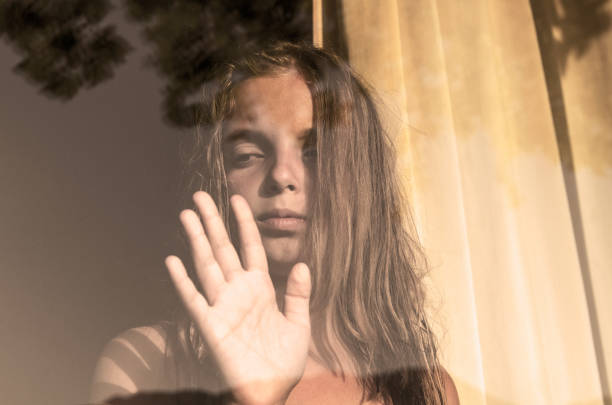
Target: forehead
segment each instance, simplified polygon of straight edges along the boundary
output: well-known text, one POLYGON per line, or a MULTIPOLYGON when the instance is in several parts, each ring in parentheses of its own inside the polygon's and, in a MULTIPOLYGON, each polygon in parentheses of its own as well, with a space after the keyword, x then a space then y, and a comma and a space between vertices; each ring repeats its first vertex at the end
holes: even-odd
POLYGON ((235 107, 228 123, 231 126, 248 124, 298 126, 312 125, 312 97, 309 89, 299 73, 292 69, 274 75, 257 77, 248 79, 239 85, 235 91, 235 107))

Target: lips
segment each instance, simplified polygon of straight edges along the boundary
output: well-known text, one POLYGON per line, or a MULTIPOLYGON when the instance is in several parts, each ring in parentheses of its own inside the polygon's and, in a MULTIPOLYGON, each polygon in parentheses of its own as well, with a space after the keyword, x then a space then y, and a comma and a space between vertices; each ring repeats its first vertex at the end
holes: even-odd
POLYGON ((263 213, 257 216, 257 220, 266 220, 270 218, 292 218, 305 219, 305 216, 301 214, 291 210, 287 209, 276 209, 263 213))
POLYGON ((305 226, 306 218, 304 215, 294 211, 286 209, 275 209, 258 215, 256 219, 262 232, 268 231, 269 232, 296 232, 300 230, 305 226))

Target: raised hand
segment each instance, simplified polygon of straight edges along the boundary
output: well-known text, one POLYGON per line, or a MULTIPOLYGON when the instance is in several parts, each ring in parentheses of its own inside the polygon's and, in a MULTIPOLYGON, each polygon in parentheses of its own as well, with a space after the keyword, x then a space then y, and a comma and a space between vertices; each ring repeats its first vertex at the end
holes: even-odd
POLYGON ((309 302, 311 286, 309 269, 301 262, 293 267, 288 277, 285 297, 284 314, 280 312, 276 302, 274 286, 268 273, 266 256, 255 221, 246 200, 238 195, 232 196, 230 200, 239 227, 242 263, 228 236, 223 222, 211 197, 202 191, 194 194, 194 200, 202 218, 202 223, 194 211, 185 209, 179 216, 189 238, 197 276, 205 295, 199 292, 189 277, 181 260, 174 256, 167 257, 165 262, 173 282, 182 301, 204 339, 235 399, 242 405, 283 403, 304 372, 310 338, 309 302))

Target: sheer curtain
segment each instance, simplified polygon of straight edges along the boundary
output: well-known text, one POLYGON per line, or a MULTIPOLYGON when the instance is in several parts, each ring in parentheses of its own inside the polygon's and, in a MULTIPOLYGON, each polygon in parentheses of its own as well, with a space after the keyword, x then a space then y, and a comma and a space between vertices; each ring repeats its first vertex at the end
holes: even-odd
MULTIPOLYGON (((437 320, 444 364, 457 384, 462 404, 610 404, 612 353, 612 251, 612 77, 612 34, 609 29, 612 1, 528 0, 379 0, 332 0, 322 3, 342 18, 334 22, 344 33, 350 63, 379 93, 386 124, 395 137, 415 219, 431 265, 431 312, 437 320)), ((319 24, 315 13, 315 28, 326 34, 319 24)))

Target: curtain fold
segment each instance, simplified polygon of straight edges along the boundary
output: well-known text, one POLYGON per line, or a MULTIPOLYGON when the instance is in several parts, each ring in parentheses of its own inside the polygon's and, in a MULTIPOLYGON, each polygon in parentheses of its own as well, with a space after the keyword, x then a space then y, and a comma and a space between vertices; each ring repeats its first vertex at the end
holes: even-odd
POLYGON ((582 21, 573 17, 566 0, 558 0, 547 9, 553 43, 549 43, 559 74, 560 93, 551 99, 550 72, 543 69, 543 52, 530 1, 444 0, 378 1, 346 0, 341 3, 349 62, 378 91, 386 127, 395 137, 417 227, 431 263, 431 316, 438 321, 444 363, 457 384, 463 404, 609 404, 609 372, 612 362, 612 300, 606 292, 612 287, 612 215, 609 209, 612 198, 612 102, 611 65, 612 35, 602 22, 612 13, 611 2, 591 2, 580 9, 582 21), (567 146, 560 137, 557 103, 562 103, 567 129, 567 146), (588 29, 594 14, 603 28, 589 37, 580 35, 580 29, 588 29), (593 16, 584 12, 584 7, 595 7, 593 16), (561 36, 572 34, 577 46, 561 36), (571 149, 571 165, 567 165, 567 148, 571 149))

